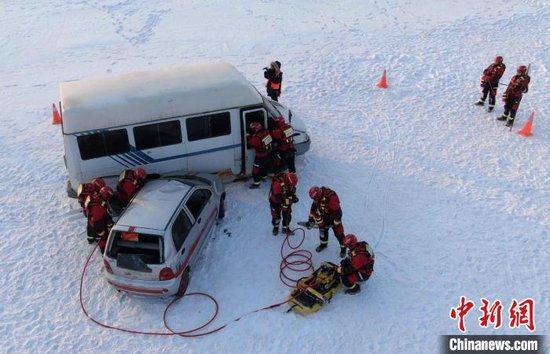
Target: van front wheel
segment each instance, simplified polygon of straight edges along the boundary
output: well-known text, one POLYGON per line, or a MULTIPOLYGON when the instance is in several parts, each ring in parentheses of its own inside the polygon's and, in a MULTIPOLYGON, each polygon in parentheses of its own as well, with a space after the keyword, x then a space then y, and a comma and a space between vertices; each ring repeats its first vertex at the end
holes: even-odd
POLYGON ((183 273, 181 277, 179 287, 177 293, 175 294, 179 297, 183 296, 185 293, 189 284, 189 268, 186 268, 183 273))

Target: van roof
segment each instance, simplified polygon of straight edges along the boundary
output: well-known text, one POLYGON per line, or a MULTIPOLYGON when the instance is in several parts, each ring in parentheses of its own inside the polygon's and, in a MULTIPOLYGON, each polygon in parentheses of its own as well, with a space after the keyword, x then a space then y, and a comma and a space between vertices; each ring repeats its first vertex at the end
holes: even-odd
POLYGON ((177 180, 159 179, 147 182, 134 198, 117 222, 117 225, 131 226, 151 229, 156 230, 164 230, 169 222, 179 204, 192 187, 177 180))
POLYGON ((66 134, 124 126, 168 118, 221 110, 229 108, 253 105, 262 103, 261 96, 248 80, 231 64, 223 62, 208 62, 179 67, 135 72, 124 74, 61 83, 60 90, 64 133, 66 134))

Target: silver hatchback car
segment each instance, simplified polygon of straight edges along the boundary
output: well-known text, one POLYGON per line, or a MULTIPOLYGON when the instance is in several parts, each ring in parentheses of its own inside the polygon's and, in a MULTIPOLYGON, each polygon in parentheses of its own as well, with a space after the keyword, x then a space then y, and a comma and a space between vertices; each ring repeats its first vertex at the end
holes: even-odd
POLYGON ((137 294, 155 296, 184 295, 189 282, 190 271, 198 258, 200 251, 215 230, 216 219, 224 217, 224 203, 225 195, 223 185, 217 176, 205 174, 163 177, 149 182, 137 193, 111 230, 103 258, 104 269, 103 273, 110 284, 119 290, 137 294))

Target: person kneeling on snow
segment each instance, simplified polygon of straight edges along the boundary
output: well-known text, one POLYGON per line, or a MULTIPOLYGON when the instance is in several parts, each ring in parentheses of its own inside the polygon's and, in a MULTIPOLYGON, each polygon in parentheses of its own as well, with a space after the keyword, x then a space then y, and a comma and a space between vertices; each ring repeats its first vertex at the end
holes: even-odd
POLYGON ((96 193, 89 196, 88 197, 85 204, 87 219, 88 217, 87 230, 87 239, 90 244, 97 241, 102 254, 104 251, 108 235, 113 223, 112 219, 108 212, 108 203, 102 198, 100 194, 96 193))
POLYGON ((375 257, 372 249, 368 243, 364 241, 357 241, 356 235, 348 234, 344 239, 344 245, 348 250, 348 257, 347 257, 341 261, 341 265, 338 269, 338 273, 340 273, 341 282, 348 288, 345 292, 347 294, 355 294, 361 291, 359 283, 368 280, 372 273, 375 257))
POLYGON ((123 207, 127 205, 140 188, 144 185, 147 177, 147 172, 142 168, 137 168, 135 171, 131 170, 125 170, 120 174, 117 186, 118 195, 123 207))

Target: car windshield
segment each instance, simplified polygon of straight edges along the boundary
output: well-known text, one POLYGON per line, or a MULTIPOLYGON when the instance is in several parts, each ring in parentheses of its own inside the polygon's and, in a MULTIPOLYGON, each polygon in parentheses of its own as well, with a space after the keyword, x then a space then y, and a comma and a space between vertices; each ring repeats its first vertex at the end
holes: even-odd
POLYGON ((107 252, 108 256, 117 260, 117 266, 124 268, 140 271, 151 271, 146 265, 151 264, 158 264, 162 263, 162 236, 131 232, 114 231, 113 240, 107 252))

